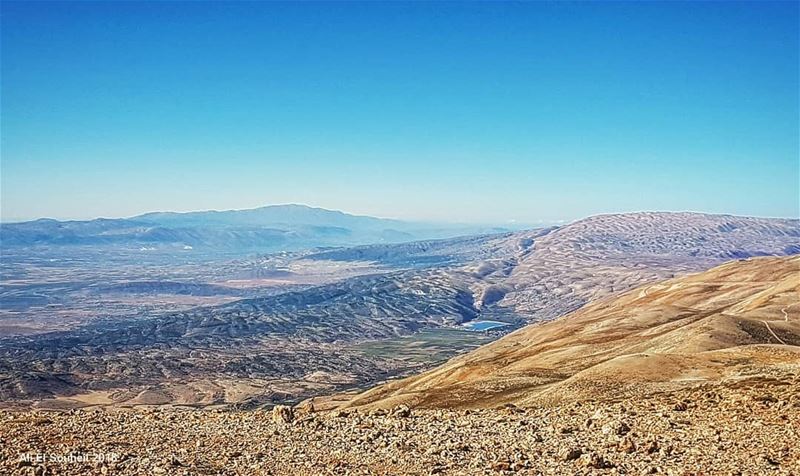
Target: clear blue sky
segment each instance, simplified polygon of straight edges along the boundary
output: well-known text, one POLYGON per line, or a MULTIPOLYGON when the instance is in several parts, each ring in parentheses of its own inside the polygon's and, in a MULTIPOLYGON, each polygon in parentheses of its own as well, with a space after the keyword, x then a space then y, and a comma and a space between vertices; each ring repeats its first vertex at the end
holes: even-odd
POLYGON ((276 203, 296 202, 379 216, 470 222, 493 222, 571 219, 602 212, 645 210, 691 210, 765 216, 798 216, 798 3, 450 3, 146 3, 142 2, 82 3, 2 2, 2 220, 126 216, 146 211, 244 208, 276 203))

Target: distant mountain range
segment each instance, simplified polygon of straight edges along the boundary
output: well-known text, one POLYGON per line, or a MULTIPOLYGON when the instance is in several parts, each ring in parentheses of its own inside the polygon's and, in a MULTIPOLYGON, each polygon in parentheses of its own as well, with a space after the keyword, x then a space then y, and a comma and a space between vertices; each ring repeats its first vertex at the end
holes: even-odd
POLYGON ((267 206, 248 210, 206 211, 181 213, 173 212, 153 212, 129 218, 111 219, 100 218, 86 221, 62 221, 46 219, 0 225, 0 242, 3 246, 70 245, 110 246, 151 249, 273 251, 332 246, 348 246, 373 243, 395 243, 423 239, 446 238, 462 235, 496 233, 507 229, 476 226, 431 224, 353 215, 341 212, 295 204, 267 206))

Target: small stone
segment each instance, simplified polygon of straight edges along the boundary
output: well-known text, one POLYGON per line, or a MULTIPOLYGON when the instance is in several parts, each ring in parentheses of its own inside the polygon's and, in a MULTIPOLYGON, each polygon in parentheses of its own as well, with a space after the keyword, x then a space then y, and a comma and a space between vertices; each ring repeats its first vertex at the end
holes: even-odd
POLYGON ((609 468, 613 466, 606 460, 604 458, 593 452, 589 453, 585 453, 581 455, 578 461, 579 465, 584 467, 598 469, 609 468))
POLYGON ((609 434, 621 436, 626 435, 631 430, 630 426, 626 423, 621 421, 614 421, 603 426, 601 430, 603 434, 609 435, 609 434))
POLYGON ((294 412, 292 408, 288 406, 282 405, 278 405, 273 408, 272 413, 272 417, 274 422, 280 424, 286 424, 291 423, 294 419, 294 412))
POLYGON ((778 401, 775 397, 769 394, 765 394, 755 398, 755 400, 764 403, 777 403, 778 401))
POLYGON ((508 414, 513 414, 524 413, 524 410, 521 409, 515 405, 511 403, 507 403, 498 408, 508 414))
POLYGON ((496 471, 507 471, 511 469, 511 464, 507 461, 497 461, 499 462, 494 462, 492 465, 492 469, 496 471))
POLYGON ((649 454, 653 454, 659 450, 659 446, 657 442, 658 441, 652 440, 647 443, 645 447, 645 452, 649 454))
POLYGON ((578 459, 582 454, 582 450, 578 448, 573 448, 565 447, 560 450, 558 454, 559 460, 564 461, 572 461, 578 459))
POLYGON ((629 437, 625 437, 618 446, 619 450, 625 453, 632 453, 636 450, 636 446, 633 440, 629 437))
POLYGON ((399 405, 392 410, 392 416, 399 418, 407 418, 411 415, 411 411, 409 407, 405 405, 399 405))

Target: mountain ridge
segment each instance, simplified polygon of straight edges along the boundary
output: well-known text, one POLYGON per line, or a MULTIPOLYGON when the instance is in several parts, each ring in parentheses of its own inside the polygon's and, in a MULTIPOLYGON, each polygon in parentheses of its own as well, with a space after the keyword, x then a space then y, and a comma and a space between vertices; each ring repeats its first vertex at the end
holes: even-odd
POLYGON ((348 400, 343 407, 384 407, 402 404, 425 407, 484 407, 510 403, 525 406, 556 402, 639 395, 701 383, 711 383, 777 371, 776 364, 800 370, 800 309, 793 309, 800 295, 800 257, 762 257, 729 262, 706 271, 639 287, 623 294, 602 299, 563 317, 546 323, 530 325, 423 374, 379 386, 348 400))
POLYGON ((202 248, 207 250, 284 251, 321 247, 403 242, 424 239, 446 238, 462 235, 501 232, 505 229, 481 226, 424 223, 349 214, 341 211, 295 204, 269 205, 252 209, 184 212, 152 212, 125 218, 98 218, 90 220, 70 220, 62 221, 46 218, 23 222, 0 224, 0 241, 5 246, 35 246, 39 245, 62 246, 73 245, 135 248, 157 246, 169 250, 184 250, 202 248))

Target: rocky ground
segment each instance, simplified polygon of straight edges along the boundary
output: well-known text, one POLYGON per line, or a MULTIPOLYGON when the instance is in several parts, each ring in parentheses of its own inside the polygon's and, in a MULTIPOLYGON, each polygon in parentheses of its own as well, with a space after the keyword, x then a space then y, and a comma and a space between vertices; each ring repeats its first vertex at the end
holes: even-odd
POLYGON ((788 381, 753 380, 720 386, 709 386, 632 401, 587 402, 562 406, 525 409, 509 406, 488 410, 409 410, 406 406, 366 413, 354 411, 317 412, 278 407, 270 411, 231 412, 166 409, 111 410, 75 410, 68 412, 0 412, 0 474, 252 475, 341 474, 704 474, 800 474, 800 378, 788 381))

